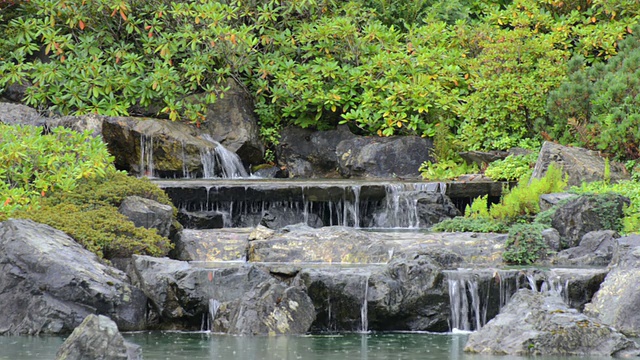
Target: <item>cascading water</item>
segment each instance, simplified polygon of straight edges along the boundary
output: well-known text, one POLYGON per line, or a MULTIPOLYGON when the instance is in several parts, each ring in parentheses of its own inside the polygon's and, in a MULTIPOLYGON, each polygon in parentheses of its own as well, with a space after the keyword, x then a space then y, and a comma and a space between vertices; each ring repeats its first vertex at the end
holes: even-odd
POLYGON ((361 308, 361 321, 360 332, 364 333, 368 333, 368 292, 370 275, 368 273, 365 277, 363 285, 364 290, 361 308))
POLYGON ((140 158, 139 171, 140 175, 145 176, 151 178, 155 177, 154 171, 153 150, 153 136, 141 135, 140 140, 140 158))
POLYGON ((213 323, 221 304, 218 300, 214 299, 208 299, 208 311, 205 315, 204 313, 201 325, 201 331, 212 331, 213 323))
POLYGON ((385 186, 386 192, 384 210, 377 212, 373 217, 373 223, 372 227, 379 228, 407 228, 414 229, 420 227, 420 217, 418 211, 418 205, 419 197, 421 192, 432 193, 440 193, 444 194, 446 191, 446 184, 442 183, 417 183, 409 184, 402 183, 398 184, 389 184, 385 186))
POLYGON ((215 178, 246 178, 248 175, 239 157, 235 153, 228 150, 208 134, 205 134, 201 137, 215 145, 214 149, 210 148, 201 149, 201 160, 203 168, 203 177, 208 179, 215 178))

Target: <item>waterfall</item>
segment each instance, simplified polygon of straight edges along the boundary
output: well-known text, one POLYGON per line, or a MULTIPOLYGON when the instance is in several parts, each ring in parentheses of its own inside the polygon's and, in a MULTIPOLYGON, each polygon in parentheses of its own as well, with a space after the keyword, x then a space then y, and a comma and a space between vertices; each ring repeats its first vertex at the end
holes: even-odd
POLYGON ((140 176, 145 176, 151 178, 155 177, 154 173, 153 150, 153 137, 141 134, 140 139, 140 159, 139 170, 140 176))
POLYGON ((360 330, 363 334, 368 332, 368 290, 369 286, 368 283, 371 275, 366 275, 363 286, 364 290, 363 298, 361 308, 361 325, 360 330))
POLYGON ((218 300, 214 299, 208 299, 208 312, 205 314, 203 314, 203 318, 201 324, 201 331, 212 331, 214 321, 221 304, 218 300))
POLYGON ((385 185, 385 205, 384 210, 374 215, 372 227, 387 228, 411 228, 415 229, 420 227, 420 218, 418 212, 418 203, 420 192, 437 193, 445 194, 446 190, 446 183, 435 183, 409 183, 391 184, 385 185))
POLYGON ((216 146, 212 149, 208 148, 201 149, 201 161, 203 168, 203 177, 208 179, 217 177, 226 178, 246 178, 248 175, 238 155, 227 149, 218 142, 214 140, 209 134, 203 134, 202 138, 214 144, 216 146))

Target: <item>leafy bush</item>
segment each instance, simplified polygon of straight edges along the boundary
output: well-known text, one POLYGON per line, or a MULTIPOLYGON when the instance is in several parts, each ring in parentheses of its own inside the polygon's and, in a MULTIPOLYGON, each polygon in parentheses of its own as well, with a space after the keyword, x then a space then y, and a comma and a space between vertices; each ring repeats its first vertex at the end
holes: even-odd
POLYGON ((546 258, 550 253, 548 246, 545 242, 541 232, 546 228, 541 224, 534 223, 530 224, 515 224, 510 228, 508 238, 505 244, 505 250, 503 256, 504 261, 508 263, 524 265, 525 264, 531 264, 539 260, 546 258))
POLYGON ((440 222, 431 227, 431 231, 446 232, 474 232, 487 233, 491 232, 500 233, 506 232, 508 228, 504 223, 498 222, 491 219, 481 218, 472 218, 464 216, 466 217, 457 217, 440 222))
POLYGON ((51 133, 42 135, 43 129, 39 127, 25 126, 11 126, 0 123, 0 220, 5 219, 18 209, 37 207, 42 198, 51 192, 68 193, 75 190, 82 181, 103 178, 116 170, 112 164, 113 158, 108 152, 105 144, 98 138, 93 138, 89 132, 80 133, 60 127, 53 129, 51 133))
POLYGON ((515 181, 526 176, 530 176, 532 169, 535 164, 537 157, 537 152, 525 155, 509 155, 504 159, 495 161, 490 163, 485 171, 485 175, 496 181, 515 181))

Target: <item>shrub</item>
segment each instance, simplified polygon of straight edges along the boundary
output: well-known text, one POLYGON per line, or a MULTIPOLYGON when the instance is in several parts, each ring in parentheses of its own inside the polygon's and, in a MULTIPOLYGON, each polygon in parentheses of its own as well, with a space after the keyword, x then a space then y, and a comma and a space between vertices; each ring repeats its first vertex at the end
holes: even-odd
POLYGON ((431 231, 446 232, 474 232, 487 233, 491 232, 502 233, 507 231, 507 226, 503 223, 495 221, 491 219, 481 218, 456 217, 454 218, 445 220, 431 227, 431 231))
POLYGON ((614 228, 614 230, 618 230, 625 234, 640 233, 640 183, 636 181, 623 181, 616 183, 611 183, 604 181, 598 181, 600 182, 584 183, 577 187, 572 187, 569 191, 579 194, 604 194, 613 193, 622 195, 630 199, 630 205, 624 209, 625 216, 622 220, 622 224, 621 228, 614 228))
POLYGON ((495 161, 490 163, 485 171, 485 175, 496 181, 516 181, 527 175, 530 175, 537 158, 537 152, 525 155, 509 155, 504 159, 495 161))
POLYGON ((519 265, 530 264, 547 257, 550 253, 548 246, 545 242, 541 232, 546 228, 541 224, 534 223, 530 224, 515 224, 510 228, 507 241, 505 243, 505 250, 503 253, 503 258, 505 262, 519 265))

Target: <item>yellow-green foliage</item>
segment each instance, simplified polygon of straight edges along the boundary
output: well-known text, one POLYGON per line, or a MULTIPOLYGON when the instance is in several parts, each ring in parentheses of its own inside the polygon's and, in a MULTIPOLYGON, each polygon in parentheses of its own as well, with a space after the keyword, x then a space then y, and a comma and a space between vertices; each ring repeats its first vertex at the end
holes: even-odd
POLYGON ((465 216, 471 218, 478 219, 476 218, 485 219, 489 219, 490 217, 488 205, 488 195, 484 195, 475 199, 474 200, 471 205, 467 205, 465 212, 465 216))

